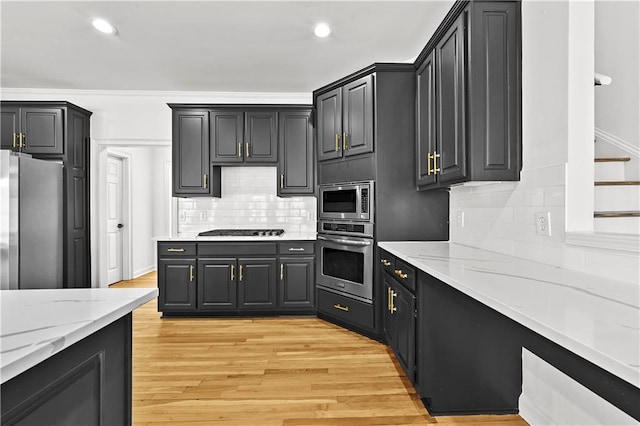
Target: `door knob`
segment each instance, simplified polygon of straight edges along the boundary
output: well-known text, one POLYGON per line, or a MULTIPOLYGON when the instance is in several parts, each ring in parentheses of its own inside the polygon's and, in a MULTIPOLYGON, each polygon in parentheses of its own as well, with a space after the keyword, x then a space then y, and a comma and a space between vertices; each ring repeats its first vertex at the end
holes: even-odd
POLYGON ((118 229, 123 228, 124 225, 122 224, 118 224, 117 227, 118 229))

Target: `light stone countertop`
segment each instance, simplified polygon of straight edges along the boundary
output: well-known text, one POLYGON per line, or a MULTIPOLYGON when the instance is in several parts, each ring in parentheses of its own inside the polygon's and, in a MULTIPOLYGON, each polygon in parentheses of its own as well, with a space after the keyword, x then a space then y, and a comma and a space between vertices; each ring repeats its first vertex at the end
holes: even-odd
POLYGON ((421 270, 595 364, 640 388, 640 284, 612 280, 572 270, 557 267, 448 242, 378 242, 379 247, 421 270))
POLYGON ((0 290, 0 384, 7 381, 126 315, 157 296, 159 291, 154 288, 144 288, 126 289, 93 288, 87 289, 0 290))
POLYGON ((232 236, 206 237, 200 237, 195 234, 193 236, 165 237, 156 238, 155 241, 172 241, 176 242, 180 241, 189 242, 205 242, 209 241, 214 242, 237 241, 316 241, 316 232, 296 232, 286 231, 280 236, 246 236, 248 237, 232 236))

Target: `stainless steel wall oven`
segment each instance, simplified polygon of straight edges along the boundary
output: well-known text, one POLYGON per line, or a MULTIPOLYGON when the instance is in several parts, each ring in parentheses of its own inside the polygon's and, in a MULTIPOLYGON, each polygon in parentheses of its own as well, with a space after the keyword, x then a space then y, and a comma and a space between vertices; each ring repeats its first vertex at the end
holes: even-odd
POLYGON ((319 221, 318 247, 319 265, 316 269, 316 282, 318 286, 335 291, 370 302, 373 295, 373 273, 374 241, 371 235, 365 235, 372 232, 372 224, 368 227, 355 227, 348 223, 319 221), (325 233, 321 230, 328 226, 336 229, 325 233))

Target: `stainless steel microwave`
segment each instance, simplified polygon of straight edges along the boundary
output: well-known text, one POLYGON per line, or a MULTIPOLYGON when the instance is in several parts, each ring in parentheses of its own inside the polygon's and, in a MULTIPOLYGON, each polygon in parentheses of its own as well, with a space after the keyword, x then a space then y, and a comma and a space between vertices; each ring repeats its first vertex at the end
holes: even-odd
POLYGON ((373 208, 374 204, 374 181, 365 181, 361 182, 355 182, 321 185, 319 187, 319 202, 318 213, 320 219, 329 220, 345 220, 374 222, 374 216, 373 208))

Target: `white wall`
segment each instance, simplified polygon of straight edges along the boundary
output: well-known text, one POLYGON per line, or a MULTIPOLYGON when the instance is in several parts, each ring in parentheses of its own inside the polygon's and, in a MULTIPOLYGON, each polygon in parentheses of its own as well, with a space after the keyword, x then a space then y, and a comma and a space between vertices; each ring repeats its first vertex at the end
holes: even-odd
POLYGON ((140 191, 141 186, 137 185, 132 189, 144 200, 161 209, 149 212, 149 203, 133 202, 133 216, 153 224, 148 229, 145 222, 140 236, 142 246, 146 247, 137 259, 132 259, 132 272, 143 272, 154 264, 155 248, 153 238, 167 236, 168 207, 169 201, 165 200, 166 194, 159 199, 157 194, 149 196, 160 190, 150 183, 161 182, 160 174, 166 165, 167 155, 156 152, 142 155, 141 148, 171 146, 171 111, 166 103, 246 103, 311 104, 311 93, 298 94, 277 93, 150 92, 128 91, 102 91, 43 89, 22 89, 2 88, 2 100, 50 100, 69 101, 93 112, 91 119, 90 203, 91 207, 92 286, 97 286, 100 268, 104 268, 105 261, 99 254, 100 237, 97 224, 102 219, 98 207, 100 197, 104 198, 105 194, 99 194, 99 152, 107 147, 132 148, 138 161, 133 164, 141 169, 133 172, 145 175, 140 179, 149 185, 146 191, 140 191))

